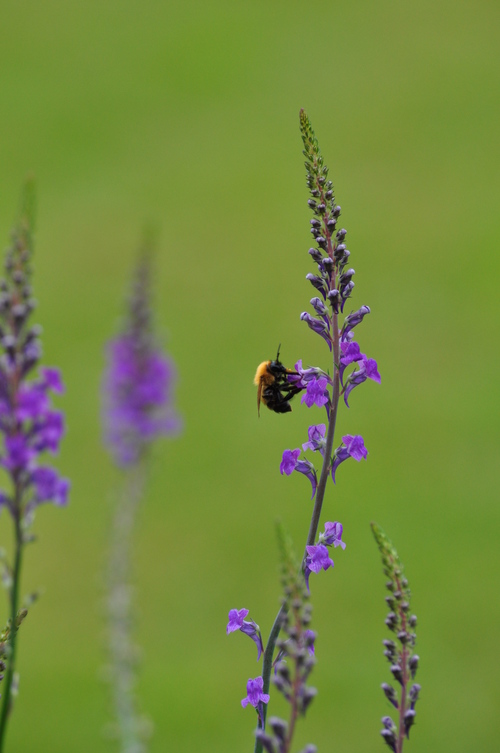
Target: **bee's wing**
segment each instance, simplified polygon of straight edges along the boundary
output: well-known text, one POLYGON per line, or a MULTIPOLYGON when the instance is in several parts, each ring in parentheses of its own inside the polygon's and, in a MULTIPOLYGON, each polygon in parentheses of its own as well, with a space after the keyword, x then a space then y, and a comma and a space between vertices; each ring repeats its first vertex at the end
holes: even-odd
POLYGON ((263 380, 259 379, 257 398, 258 415, 260 418, 260 405, 262 396, 263 384, 263 380))

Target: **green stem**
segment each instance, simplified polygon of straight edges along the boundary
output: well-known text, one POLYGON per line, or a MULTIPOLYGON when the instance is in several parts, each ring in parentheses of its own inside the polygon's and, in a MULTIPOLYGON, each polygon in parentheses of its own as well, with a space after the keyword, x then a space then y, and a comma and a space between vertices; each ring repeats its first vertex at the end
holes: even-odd
POLYGON ((21 528, 19 507, 17 507, 17 512, 14 519, 15 533, 15 556, 13 572, 13 580, 10 594, 11 618, 10 654, 8 658, 8 666, 5 681, 2 710, 0 718, 0 753, 3 751, 7 724, 11 706, 11 695, 12 685, 15 669, 15 657, 17 642, 17 634, 18 630, 17 621, 22 554, 23 545, 21 528))
POLYGON ((110 547, 107 578, 108 632, 108 650, 111 668, 111 689, 120 750, 124 752, 144 753, 146 746, 141 735, 141 726, 135 695, 136 673, 136 662, 134 658, 137 651, 132 639, 133 607, 131 596, 132 539, 136 522, 138 507, 144 494, 146 466, 145 454, 143 451, 136 464, 131 467, 124 479, 124 484, 116 504, 110 534, 110 547))

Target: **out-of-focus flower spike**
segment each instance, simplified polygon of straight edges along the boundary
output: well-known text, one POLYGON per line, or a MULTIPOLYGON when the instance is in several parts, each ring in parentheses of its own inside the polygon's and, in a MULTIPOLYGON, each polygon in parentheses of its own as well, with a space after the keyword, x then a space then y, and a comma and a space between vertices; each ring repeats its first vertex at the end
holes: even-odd
MULTIPOLYGON (((415 635, 409 632, 410 593, 407 580, 404 575, 404 569, 396 550, 382 529, 373 522, 371 528, 381 555, 384 573, 389 579, 385 585, 391 594, 386 598, 391 610, 385 621, 389 629, 396 633, 398 645, 392 640, 384 640, 385 654, 391 663, 390 669, 393 676, 401 686, 401 699, 399 703, 395 689, 386 683, 381 684, 387 698, 399 710, 400 740, 403 732, 409 738, 409 730, 415 721, 416 713, 414 708, 420 692, 420 685, 415 683, 408 689, 409 685, 415 674, 418 663, 418 656, 413 653, 415 635)), ((392 746, 393 736, 390 734, 382 735, 391 748, 396 751, 392 746)), ((394 732, 395 728, 387 726, 388 731, 394 732)))
POLYGON ((173 405, 173 387, 176 376, 173 363, 158 347, 153 332, 151 302, 151 251, 147 246, 139 258, 132 286, 125 325, 122 333, 109 343, 109 364, 104 383, 104 416, 107 442, 118 464, 124 466, 135 463, 152 441, 160 436, 171 436, 177 434, 181 427, 181 422, 173 405))

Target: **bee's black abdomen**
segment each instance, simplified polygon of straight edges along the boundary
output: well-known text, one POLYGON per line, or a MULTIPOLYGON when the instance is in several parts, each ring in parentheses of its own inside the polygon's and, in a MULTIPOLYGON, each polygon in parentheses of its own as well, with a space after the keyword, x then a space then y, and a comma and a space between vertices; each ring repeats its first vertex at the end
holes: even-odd
POLYGON ((280 402, 273 406, 272 410, 277 413, 284 413, 291 412, 292 408, 289 402, 280 402))

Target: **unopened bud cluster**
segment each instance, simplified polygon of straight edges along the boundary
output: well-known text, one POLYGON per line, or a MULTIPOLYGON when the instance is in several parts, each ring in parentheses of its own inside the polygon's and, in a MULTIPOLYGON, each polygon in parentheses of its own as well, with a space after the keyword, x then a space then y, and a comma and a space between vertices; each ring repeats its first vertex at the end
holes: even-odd
POLYGON ((381 734, 385 742, 394 753, 401 753, 403 738, 409 738, 409 731, 415 720, 416 714, 415 707, 420 691, 420 685, 413 683, 418 667, 419 657, 414 651, 416 643, 415 629, 418 619, 410 612, 410 592, 397 551, 379 526, 372 522, 372 530, 382 557, 384 573, 387 578, 386 587, 389 593, 386 600, 389 610, 385 623, 394 635, 394 639, 383 639, 384 654, 390 666, 390 671, 396 684, 383 683, 381 687, 386 697, 399 713, 400 730, 398 735, 398 729, 390 717, 383 717, 381 734), (395 689, 399 685, 399 692, 395 689))
MULTIPOLYGON (((341 213, 341 207, 336 204, 332 181, 328 179, 328 169, 319 148, 318 142, 306 113, 302 110, 300 114, 301 133, 304 146, 306 181, 311 197, 307 202, 314 215, 310 221, 311 227, 310 231, 318 248, 309 248, 309 254, 318 266, 318 274, 308 274, 307 278, 316 290, 320 292, 325 302, 329 303, 333 313, 337 314, 341 312, 354 287, 353 277, 355 273, 353 269, 347 269, 350 253, 345 244, 346 230, 342 228, 337 230, 338 219, 341 213)), ((319 298, 312 298, 311 303, 320 319, 315 319, 304 312, 301 317, 313 330, 322 335, 332 349, 331 319, 326 308, 319 298)))

